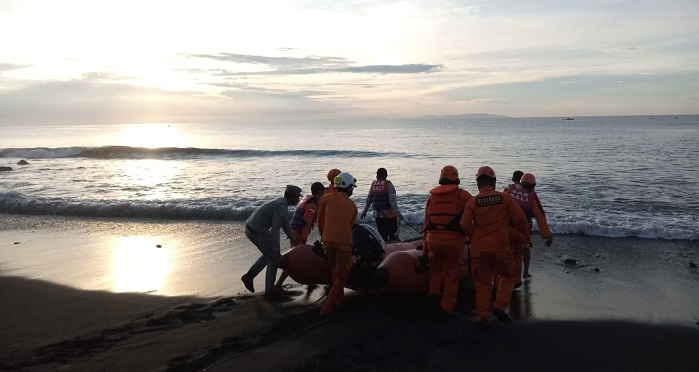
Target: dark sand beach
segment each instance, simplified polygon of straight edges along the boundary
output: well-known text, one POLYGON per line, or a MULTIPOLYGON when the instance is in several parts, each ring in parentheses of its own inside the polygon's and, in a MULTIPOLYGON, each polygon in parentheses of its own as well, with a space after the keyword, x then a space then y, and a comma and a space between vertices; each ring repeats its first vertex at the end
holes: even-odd
MULTIPOLYGON (((309 292, 307 287, 288 281, 292 302, 268 303, 258 294, 246 293, 238 279, 257 255, 241 235, 238 223, 111 221, 107 220, 28 217, 1 215, 0 246, 0 370, 19 371, 454 371, 468 370, 509 371, 692 371, 699 368, 699 242, 575 236, 557 236, 551 249, 537 242, 532 260, 532 278, 513 294, 509 312, 516 322, 509 327, 495 321, 489 333, 476 332, 471 314, 470 287, 466 282, 457 317, 444 325, 427 320, 422 299, 348 292, 348 303, 338 315, 322 320, 317 315, 326 289, 321 286, 309 292), (170 252, 167 271, 147 286, 130 291, 121 277, 140 276, 138 270, 120 274, 119 257, 109 245, 136 236, 141 238, 129 242, 152 250, 154 241, 170 252), (575 259, 575 264, 565 264, 564 259, 575 259)), ((261 289, 264 279, 258 276, 254 284, 261 289)))

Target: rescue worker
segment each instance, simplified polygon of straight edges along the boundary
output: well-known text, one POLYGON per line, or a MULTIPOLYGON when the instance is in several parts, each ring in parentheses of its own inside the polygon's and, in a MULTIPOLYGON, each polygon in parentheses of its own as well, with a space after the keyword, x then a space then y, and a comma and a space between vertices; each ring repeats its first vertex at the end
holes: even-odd
MULTIPOLYGON (((290 226, 298 244, 307 244, 307 240, 309 235, 316 223, 317 209, 325 190, 325 186, 320 182, 314 182, 311 187, 311 195, 307 195, 298 205, 291 219, 290 226)), ((289 275, 283 271, 274 287, 278 290, 283 290, 283 283, 289 275)), ((294 246, 292 241, 292 249, 294 246)))
MULTIPOLYGON (((521 287, 522 283, 521 279, 522 275, 522 267, 523 257, 528 248, 528 244, 516 228, 511 224, 508 229, 510 240, 510 244, 512 248, 516 266, 517 268, 515 288, 521 287)), ((516 190, 521 188, 520 179, 524 173, 517 169, 513 174, 511 179, 513 183, 507 186, 503 191, 505 193, 509 193, 510 190, 516 190)))
POLYGON ((256 208, 246 221, 245 230, 245 235, 260 251, 262 255, 241 278, 245 286, 250 292, 255 292, 252 280, 267 266, 265 281, 265 297, 270 300, 281 300, 283 295, 275 290, 276 273, 281 259, 280 248, 280 229, 282 229, 290 240, 292 246, 299 244, 292 231, 287 217, 288 213, 288 206, 298 204, 302 189, 294 185, 287 185, 284 196, 267 202, 256 208))
MULTIPOLYGON (((521 182, 520 184, 521 179, 524 174, 522 171, 517 170, 513 173, 512 180, 513 183, 507 186, 503 191, 509 193, 510 190, 518 189, 521 188, 521 182)), ((535 201, 544 215, 545 215, 545 212, 541 203, 536 193, 534 193, 535 199, 535 201)))
POLYGON ((361 219, 365 219, 368 209, 373 206, 374 213, 373 214, 379 234, 386 243, 400 241, 397 234, 398 228, 398 218, 403 219, 397 204, 396 191, 391 181, 387 180, 387 170, 384 168, 379 168, 376 173, 376 180, 372 182, 364 209, 361 215, 361 219))
POLYGON ((524 174, 522 171, 518 170, 514 172, 513 171, 513 175, 511 179, 513 183, 507 186, 503 191, 504 192, 508 192, 508 190, 515 188, 519 188, 520 186, 520 180, 523 174, 524 174))
POLYGON ((491 301, 492 303, 492 314, 505 324, 510 324, 512 321, 505 311, 508 305, 515 282, 515 265, 507 227, 511 221, 525 237, 529 239, 529 231, 524 213, 517 203, 507 194, 495 191, 496 181, 496 174, 490 166, 482 166, 477 170, 476 177, 479 193, 466 203, 463 216, 459 224, 471 242, 471 255, 474 279, 476 284, 476 308, 478 320, 478 329, 485 331, 490 328, 491 301), (496 275, 500 277, 500 283, 495 283, 498 288, 494 301, 492 297, 493 279, 496 275))
MULTIPOLYGON (((511 189, 507 192, 518 204, 524 212, 529 223, 530 234, 532 229, 532 218, 535 218, 541 235, 547 247, 552 246, 552 234, 549 227, 544 213, 540 206, 540 201, 534 190, 536 184, 536 180, 533 174, 529 173, 524 173, 520 180, 520 187, 511 189)), ((522 259, 524 268, 523 277, 524 279, 531 277, 529 271, 531 254, 530 249, 533 245, 531 239, 526 241, 527 245, 524 250, 522 259)))
POLYGON ((354 201, 350 198, 356 185, 356 180, 350 173, 341 173, 333 180, 338 192, 325 195, 321 201, 318 212, 318 228, 321 235, 323 248, 329 262, 333 268, 332 279, 332 284, 326 300, 321 308, 320 316, 327 316, 345 303, 344 287, 349 277, 352 265, 352 245, 353 241, 352 228, 357 218, 358 210, 354 201))
POLYGON ((430 260, 428 280, 429 307, 431 312, 437 319, 446 318, 453 313, 457 299, 465 242, 465 235, 459 224, 462 216, 465 204, 472 196, 469 192, 459 187, 460 181, 457 169, 450 164, 441 169, 438 186, 430 190, 430 195, 425 206, 423 238, 423 248, 430 260))
POLYGON ((325 188, 324 194, 332 193, 336 193, 338 191, 335 187, 334 182, 335 177, 339 175, 342 172, 338 169, 334 168, 328 172, 327 177, 329 184, 327 188, 325 188))

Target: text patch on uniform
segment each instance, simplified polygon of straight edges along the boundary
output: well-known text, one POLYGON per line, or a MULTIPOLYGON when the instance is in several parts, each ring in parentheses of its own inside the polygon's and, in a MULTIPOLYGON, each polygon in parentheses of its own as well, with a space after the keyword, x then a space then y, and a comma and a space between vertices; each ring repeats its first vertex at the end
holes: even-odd
POLYGON ((500 195, 492 195, 494 196, 490 196, 478 197, 476 199, 476 203, 478 207, 482 207, 487 206, 502 204, 502 196, 500 195))

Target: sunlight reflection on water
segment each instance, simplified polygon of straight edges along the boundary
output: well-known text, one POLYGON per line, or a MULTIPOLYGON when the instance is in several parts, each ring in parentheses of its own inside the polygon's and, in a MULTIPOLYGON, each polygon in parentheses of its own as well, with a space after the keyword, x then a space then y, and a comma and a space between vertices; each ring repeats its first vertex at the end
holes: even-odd
POLYGON ((127 236, 116 238, 113 243, 112 272, 113 292, 156 292, 166 284, 167 276, 172 270, 171 250, 166 247, 158 248, 157 238, 150 236, 127 236))

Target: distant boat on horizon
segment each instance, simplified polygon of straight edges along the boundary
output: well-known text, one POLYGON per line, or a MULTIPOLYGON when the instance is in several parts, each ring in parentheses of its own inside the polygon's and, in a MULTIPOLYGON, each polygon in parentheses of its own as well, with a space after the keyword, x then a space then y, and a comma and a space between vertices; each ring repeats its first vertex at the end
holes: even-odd
POLYGON ((574 118, 566 117, 568 118, 561 119, 564 120, 574 120, 574 118))

